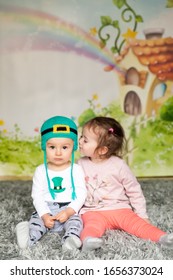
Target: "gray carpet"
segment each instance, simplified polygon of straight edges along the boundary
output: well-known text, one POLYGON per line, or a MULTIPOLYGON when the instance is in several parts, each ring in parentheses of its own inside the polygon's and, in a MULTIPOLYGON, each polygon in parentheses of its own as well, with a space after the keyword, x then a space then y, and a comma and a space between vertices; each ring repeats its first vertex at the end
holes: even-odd
MULTIPOLYGON (((62 253, 60 243, 61 237, 57 234, 53 234, 49 233, 45 235, 35 247, 29 249, 21 250, 20 251, 16 243, 16 238, 14 230, 17 223, 23 220, 28 220, 33 210, 32 201, 30 196, 31 190, 31 181, 0 181, 0 221, 1 225, 0 236, 0 260, 7 260, 62 260, 64 259, 69 260, 73 259, 80 260, 86 259, 90 260, 94 259, 101 260, 155 260, 173 260, 173 248, 166 249, 157 244, 150 241, 142 240, 138 238, 121 231, 115 230, 110 230, 105 233, 104 237, 105 245, 101 248, 89 253, 76 252, 62 253)), ((140 181, 144 194, 146 198, 149 217, 153 224, 168 232, 173 232, 173 180, 158 180, 146 180, 140 181)))

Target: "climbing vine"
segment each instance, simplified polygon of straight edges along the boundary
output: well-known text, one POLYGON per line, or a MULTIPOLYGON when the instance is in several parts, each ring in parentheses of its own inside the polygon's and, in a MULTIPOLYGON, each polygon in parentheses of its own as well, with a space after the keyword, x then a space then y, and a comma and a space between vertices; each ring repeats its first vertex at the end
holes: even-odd
POLYGON ((103 35, 103 31, 108 27, 113 27, 116 31, 116 36, 114 40, 114 44, 115 45, 111 46, 111 52, 120 54, 121 49, 127 38, 132 38, 136 36, 137 32, 136 32, 138 24, 139 23, 143 22, 143 19, 141 15, 137 14, 127 2, 126 0, 113 0, 113 4, 120 10, 121 8, 121 17, 122 21, 128 24, 131 22, 133 25, 132 29, 128 28, 126 34, 122 34, 121 29, 120 23, 117 19, 113 19, 109 16, 101 16, 101 26, 98 31, 98 36, 101 42, 101 47, 105 47, 107 43, 112 37, 113 36, 107 33, 105 34, 107 35, 103 35), (125 38, 123 39, 121 38, 121 34, 125 38))

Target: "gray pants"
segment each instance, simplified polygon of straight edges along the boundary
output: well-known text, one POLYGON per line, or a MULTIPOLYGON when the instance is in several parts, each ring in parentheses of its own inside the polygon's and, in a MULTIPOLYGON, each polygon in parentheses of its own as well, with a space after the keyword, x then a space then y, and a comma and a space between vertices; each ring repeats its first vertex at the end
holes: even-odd
MULTIPOLYGON (((29 247, 35 244, 43 235, 49 231, 50 232, 55 232, 62 233, 64 230, 64 234, 62 238, 62 244, 63 244, 66 238, 72 235, 77 235, 80 239, 80 234, 83 228, 83 223, 81 217, 77 214, 74 215, 69 218, 66 222, 62 223, 58 222, 60 221, 55 221, 54 227, 50 229, 46 228, 44 224, 42 219, 38 216, 37 212, 34 212, 31 217, 30 221, 29 222, 29 231, 30 239, 28 243, 29 247)), ((62 204, 60 204, 56 202, 49 202, 48 205, 53 216, 65 209, 68 205, 63 206, 63 202, 62 204)))

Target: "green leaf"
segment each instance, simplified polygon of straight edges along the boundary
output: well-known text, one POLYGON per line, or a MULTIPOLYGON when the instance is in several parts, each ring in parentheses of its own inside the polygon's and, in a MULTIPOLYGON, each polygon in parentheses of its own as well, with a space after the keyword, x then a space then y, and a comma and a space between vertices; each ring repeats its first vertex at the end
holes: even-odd
POLYGON ((117 21, 113 21, 112 23, 113 27, 118 28, 119 28, 119 21, 115 20, 117 21))
POLYGON ((166 8, 173 8, 173 0, 167 0, 166 8))
POLYGON ((112 20, 111 17, 107 16, 101 16, 101 21, 102 25, 108 25, 112 24, 112 20))
POLYGON ((138 15, 136 15, 135 20, 136 18, 136 22, 143 22, 143 20, 142 16, 138 15))
POLYGON ((117 49, 118 48, 112 47, 111 48, 112 53, 114 53, 114 54, 118 52, 117 49))
POLYGON ((120 9, 124 6, 122 5, 125 5, 126 1, 124 0, 113 0, 113 4, 119 9, 120 9))

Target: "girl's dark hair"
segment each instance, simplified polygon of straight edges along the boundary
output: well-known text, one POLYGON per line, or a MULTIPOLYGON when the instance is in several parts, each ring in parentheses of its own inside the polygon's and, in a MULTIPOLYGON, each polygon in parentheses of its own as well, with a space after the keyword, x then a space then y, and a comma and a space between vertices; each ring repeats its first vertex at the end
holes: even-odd
POLYGON ((101 147, 106 146, 108 149, 107 153, 101 158, 108 158, 113 155, 120 157, 122 157, 123 150, 125 146, 126 139, 125 138, 125 133, 123 128, 119 122, 112 118, 108 117, 99 116, 90 120, 86 123, 85 123, 84 127, 87 127, 88 129, 92 129, 94 132, 98 137, 98 145, 96 149, 96 151, 101 147))

